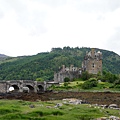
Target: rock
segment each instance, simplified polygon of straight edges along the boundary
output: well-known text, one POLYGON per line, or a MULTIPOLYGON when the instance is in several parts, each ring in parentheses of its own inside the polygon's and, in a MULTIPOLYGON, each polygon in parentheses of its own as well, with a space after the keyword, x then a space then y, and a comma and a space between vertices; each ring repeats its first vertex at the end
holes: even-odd
POLYGON ((52 108, 52 106, 46 106, 46 108, 52 108))
POLYGON ((120 120, 120 118, 115 116, 110 116, 109 119, 112 120, 120 120))
POLYGON ((68 103, 67 102, 70 104, 75 104, 75 105, 83 103, 81 102, 83 101, 75 98, 69 98, 67 99, 63 99, 64 103, 68 103))
POLYGON ((118 108, 118 105, 116 104, 111 104, 107 107, 110 108, 118 108))
POLYGON ((102 118, 98 118, 95 120, 108 120, 107 117, 100 117, 102 118))
POLYGON ((68 102, 71 104, 76 104, 74 105, 81 104, 82 100, 74 99, 72 99, 68 102))
POLYGON ((61 103, 57 103, 55 107, 60 107, 64 105, 61 103))
POLYGON ((98 105, 104 109, 108 107, 108 105, 98 105))
POLYGON ((98 118, 95 120, 120 120, 120 118, 115 116, 108 116, 110 117, 104 117, 98 118))
POLYGON ((35 105, 31 105, 28 107, 32 108, 35 108, 35 105))

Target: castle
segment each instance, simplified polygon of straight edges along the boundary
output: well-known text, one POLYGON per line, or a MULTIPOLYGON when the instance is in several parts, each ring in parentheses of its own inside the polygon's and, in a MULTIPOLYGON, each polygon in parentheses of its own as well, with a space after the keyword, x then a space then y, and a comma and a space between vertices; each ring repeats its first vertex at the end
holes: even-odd
POLYGON ((88 73, 95 74, 99 73, 98 72, 102 74, 102 54, 99 50, 97 53, 93 47, 90 52, 86 52, 86 54, 84 58, 84 61, 82 63, 82 67, 83 71, 88 71, 88 73))
POLYGON ((64 78, 68 77, 69 78, 71 79, 69 80, 73 80, 75 78, 79 78, 82 72, 81 68, 75 67, 72 65, 69 67, 65 67, 65 65, 63 65, 61 70, 57 73, 54 74, 54 81, 57 82, 64 82, 64 78))
POLYGON ((96 52, 96 51, 93 47, 90 52, 86 52, 86 56, 85 54, 84 59, 82 63, 82 67, 81 68, 75 67, 72 65, 69 67, 65 67, 65 65, 63 65, 61 70, 57 73, 54 74, 54 81, 57 82, 64 82, 64 78, 68 77, 71 81, 72 80, 75 78, 81 78, 79 77, 83 74, 81 73, 86 71, 91 74, 95 74, 99 73, 102 74, 102 53, 100 51, 96 52))

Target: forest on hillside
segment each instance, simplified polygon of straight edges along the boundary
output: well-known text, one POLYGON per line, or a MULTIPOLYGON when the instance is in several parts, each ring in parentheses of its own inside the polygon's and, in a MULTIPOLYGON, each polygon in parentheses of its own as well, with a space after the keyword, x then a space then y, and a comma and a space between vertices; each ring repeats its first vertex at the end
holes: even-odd
MULTIPOLYGON (((7 57, 4 61, 0 62, 0 80, 34 80, 38 79, 45 80, 53 80, 54 72, 57 72, 60 68, 63 65, 68 66, 73 65, 77 67, 81 67, 82 62, 86 53, 86 51, 90 51, 92 49, 88 48, 80 48, 76 47, 76 48, 65 47, 63 48, 52 48, 51 52, 46 52, 38 53, 37 55, 29 56, 10 57, 7 57)), ((111 51, 99 49, 96 48, 96 51, 101 51, 103 55, 103 70, 108 71, 114 74, 120 74, 120 56, 117 54, 111 51)))

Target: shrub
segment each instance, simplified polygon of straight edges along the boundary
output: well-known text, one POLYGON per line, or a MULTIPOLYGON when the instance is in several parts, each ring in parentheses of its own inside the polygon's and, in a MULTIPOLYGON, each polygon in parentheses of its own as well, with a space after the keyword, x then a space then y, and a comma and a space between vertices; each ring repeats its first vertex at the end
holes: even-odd
POLYGON ((42 81, 43 83, 44 79, 42 78, 36 78, 36 81, 42 81))
POLYGON ((65 82, 64 85, 65 87, 68 86, 68 82, 65 82))
POLYGON ((90 79, 86 81, 82 84, 82 88, 85 89, 89 89, 93 87, 96 87, 98 83, 99 82, 95 79, 97 78, 90 78, 90 79))
POLYGON ((95 78, 90 78, 88 81, 90 82, 92 87, 96 87, 98 83, 97 79, 95 78))
POLYGON ((120 85, 116 85, 113 87, 117 88, 120 88, 120 85))
POLYGON ((120 80, 116 80, 114 83, 114 85, 116 85, 120 84, 120 80))
POLYGON ((64 77, 64 82, 69 82, 70 80, 67 76, 65 79, 64 77))
POLYGON ((115 81, 114 82, 114 87, 116 88, 120 88, 120 79, 119 79, 115 81))
POLYGON ((83 83, 82 86, 83 89, 90 89, 91 88, 90 83, 86 81, 86 82, 83 83))
POLYGON ((92 74, 90 74, 86 71, 87 72, 82 72, 81 80, 82 79, 83 80, 87 80, 91 78, 92 76, 92 74))

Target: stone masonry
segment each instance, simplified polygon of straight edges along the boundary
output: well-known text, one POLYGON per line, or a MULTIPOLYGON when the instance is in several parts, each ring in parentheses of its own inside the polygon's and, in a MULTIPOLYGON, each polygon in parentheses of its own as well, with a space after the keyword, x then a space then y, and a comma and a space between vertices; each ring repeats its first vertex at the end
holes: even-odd
POLYGON ((39 92, 46 91, 47 85, 47 83, 45 82, 41 82, 29 80, 12 80, 8 81, 0 81, 0 93, 5 93, 9 92, 9 88, 12 87, 14 87, 14 91, 17 92, 23 92, 23 87, 28 87, 30 90, 30 92, 39 92))
POLYGON ((93 47, 92 50, 90 52, 86 52, 86 54, 84 58, 84 60, 82 64, 83 71, 88 71, 88 73, 95 74, 99 73, 102 74, 102 54, 99 50, 97 53, 93 47))
POLYGON ((64 82, 64 78, 68 77, 71 81, 72 80, 75 78, 79 78, 81 74, 82 70, 81 72, 81 68, 75 67, 72 65, 69 67, 65 67, 65 65, 63 65, 61 70, 57 73, 54 74, 54 81, 56 82, 60 82, 58 83, 64 82))
POLYGON ((80 78, 83 71, 84 72, 86 71, 91 74, 95 74, 99 73, 102 74, 102 54, 99 50, 97 53, 93 47, 90 52, 86 52, 86 54, 82 63, 82 67, 81 68, 75 67, 72 65, 69 67, 65 67, 65 65, 63 65, 61 70, 59 72, 55 73, 54 74, 54 81, 56 82, 60 82, 58 83, 64 82, 64 78, 68 77, 69 78, 71 79, 69 80, 73 80, 75 78, 80 78))

